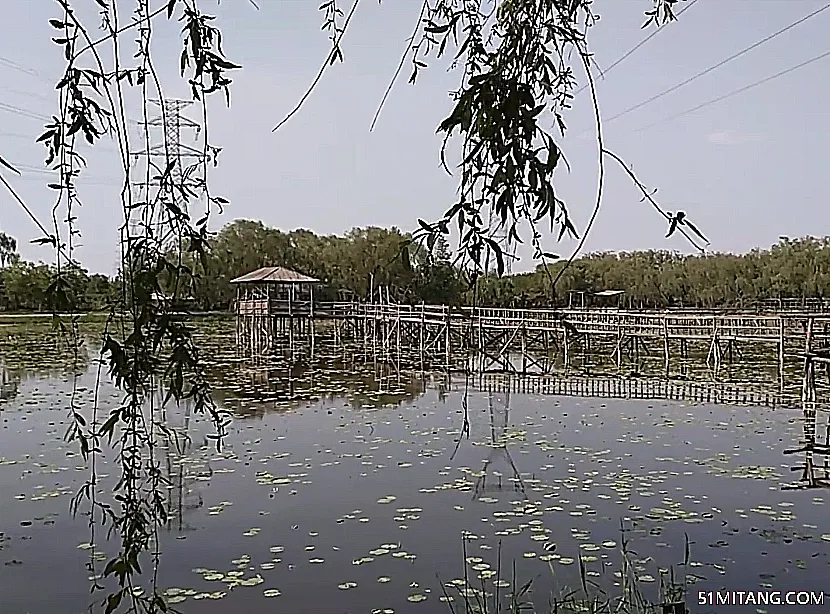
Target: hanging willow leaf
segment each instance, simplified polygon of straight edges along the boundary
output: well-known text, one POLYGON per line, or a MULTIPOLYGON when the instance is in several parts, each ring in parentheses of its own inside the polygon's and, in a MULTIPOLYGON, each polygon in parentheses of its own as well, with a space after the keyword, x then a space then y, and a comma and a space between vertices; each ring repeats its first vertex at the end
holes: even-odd
POLYGON ((0 165, 17 174, 20 175, 20 174, 19 170, 18 170, 8 162, 1 156, 0 157, 0 165))

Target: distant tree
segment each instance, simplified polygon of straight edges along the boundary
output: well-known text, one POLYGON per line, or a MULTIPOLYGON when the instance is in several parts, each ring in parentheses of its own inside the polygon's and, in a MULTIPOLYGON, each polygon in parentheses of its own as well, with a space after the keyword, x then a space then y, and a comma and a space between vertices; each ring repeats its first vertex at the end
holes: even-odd
POLYGON ((5 267, 16 262, 19 258, 17 251, 17 240, 5 233, 0 232, 0 267, 5 267))

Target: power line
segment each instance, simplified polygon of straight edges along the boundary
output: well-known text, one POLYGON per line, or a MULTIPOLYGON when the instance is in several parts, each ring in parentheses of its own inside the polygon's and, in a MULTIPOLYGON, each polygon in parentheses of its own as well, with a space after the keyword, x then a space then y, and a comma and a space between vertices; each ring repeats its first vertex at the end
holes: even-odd
POLYGON ((0 131, 0 138, 19 138, 34 141, 38 135, 36 134, 13 132, 0 131))
POLYGON ((659 124, 679 118, 726 99, 766 83, 830 56, 830 50, 796 65, 781 71, 775 74, 725 94, 702 103, 679 113, 666 117, 651 124, 639 128, 638 131, 643 131, 659 124))
POLYGON ((15 89, 7 86, 0 85, 0 89, 17 95, 24 96, 32 97, 51 103, 55 103, 55 98, 53 97, 51 98, 38 93, 15 89))
POLYGON ((42 121, 52 121, 49 117, 12 105, 0 102, 0 110, 13 114, 32 119, 36 119, 42 121))
MULTIPOLYGON (((55 177, 56 173, 56 169, 52 169, 26 164, 12 162, 11 164, 18 170, 22 172, 22 175, 13 177, 15 181, 24 179, 29 180, 44 180, 49 177, 55 177)), ((97 181, 112 181, 123 186, 123 179, 119 180, 113 177, 109 177, 83 173, 73 178, 73 181, 85 181, 91 179, 97 181)))
POLYGON ((0 56, 0 65, 2 65, 37 78, 43 78, 37 70, 24 66, 7 58, 0 56))
POLYGON ((604 119, 604 124, 611 122, 669 94, 740 57, 782 34, 803 23, 815 16, 830 8, 830 3, 829 3, 772 34, 749 46, 687 79, 609 118, 604 119))
MULTIPOLYGON (((122 187, 124 182, 114 178, 108 178, 86 177, 81 176, 72 180, 79 185, 101 187, 122 187)), ((31 175, 25 175, 18 177, 14 177, 13 182, 25 181, 34 181, 43 182, 46 180, 44 177, 31 175)))
MULTIPOLYGON (((18 63, 0 55, 0 66, 5 66, 36 78, 54 88, 55 83, 34 69, 18 63)), ((51 119, 11 105, 0 103, 2 105, 9 108, 5 108, 0 107, 0 109, 23 116, 46 121, 51 121, 51 119)), ((53 99, 35 92, 31 92, 9 88, 8 86, 0 86, 3 89, 19 95, 31 96, 51 103, 53 99)), ((127 123, 137 126, 142 126, 143 122, 135 119, 127 118, 127 123)))
MULTIPOLYGON (((648 42, 662 30, 669 22, 665 22, 652 31, 648 36, 611 64, 608 68, 601 72, 603 77, 615 67, 621 63, 634 53, 640 48, 648 42)), ((678 17, 695 4, 699 0, 690 0, 688 4, 679 9, 675 16, 678 17)), ((575 92, 574 97, 589 87, 589 84, 585 84, 575 92)))

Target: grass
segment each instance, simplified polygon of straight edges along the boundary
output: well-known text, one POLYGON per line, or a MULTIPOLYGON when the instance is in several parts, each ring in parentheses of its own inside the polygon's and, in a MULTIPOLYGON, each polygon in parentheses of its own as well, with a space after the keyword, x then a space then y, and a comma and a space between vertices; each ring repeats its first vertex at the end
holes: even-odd
MULTIPOLYGON (((650 602, 642 593, 635 571, 634 554, 630 548, 625 527, 621 525, 621 538, 619 548, 621 567, 613 594, 607 592, 588 576, 586 564, 582 556, 578 556, 580 581, 578 588, 561 588, 549 596, 543 609, 531 596, 533 579, 520 583, 516 573, 516 566, 514 560, 509 585, 503 581, 501 561, 501 542, 499 548, 496 574, 493 579, 496 587, 495 591, 485 589, 484 578, 479 578, 481 586, 474 586, 469 576, 465 542, 464 547, 465 571, 462 585, 455 583, 442 584, 443 598, 452 614, 688 614, 685 604, 687 590, 685 570, 689 566, 690 552, 688 535, 685 539, 684 560, 680 565, 684 568, 682 583, 676 580, 673 566, 660 571, 659 603, 650 602), (514 591, 501 594, 499 589, 501 585, 516 587, 514 591), (447 590, 452 588, 458 597, 457 601, 447 590)), ((548 562, 551 575, 556 585, 556 575, 552 563, 548 562)))

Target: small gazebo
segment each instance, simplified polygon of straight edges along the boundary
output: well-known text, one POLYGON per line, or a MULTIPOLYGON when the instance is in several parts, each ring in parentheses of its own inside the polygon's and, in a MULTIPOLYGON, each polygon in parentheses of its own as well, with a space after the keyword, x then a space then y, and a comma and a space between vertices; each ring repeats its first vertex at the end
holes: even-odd
POLYGON ((599 308, 606 308, 611 307, 619 309, 625 292, 624 290, 609 289, 596 292, 583 291, 579 290, 571 290, 568 294, 568 309, 574 309, 599 308))
POLYGON ((313 288, 320 280, 283 267, 263 267, 231 280, 236 287, 236 296, 237 314, 242 315, 259 315, 290 316, 312 315, 314 298, 313 288))

